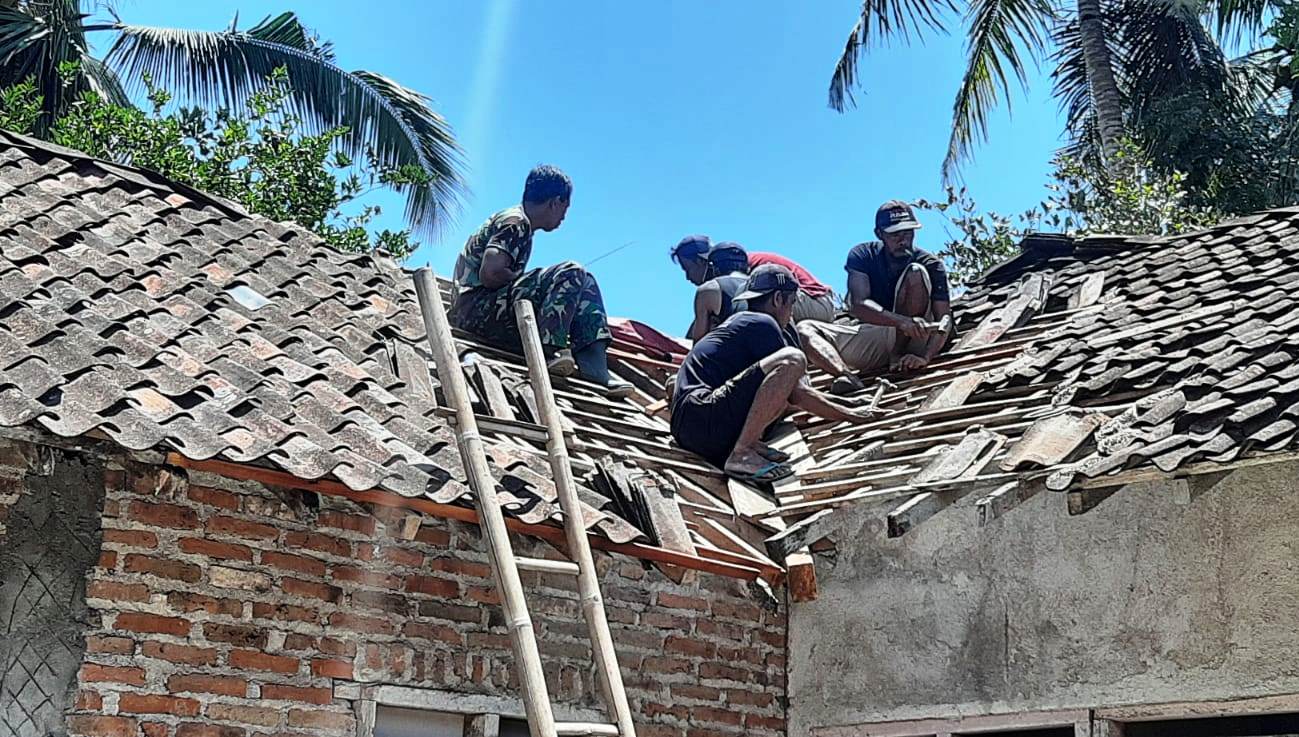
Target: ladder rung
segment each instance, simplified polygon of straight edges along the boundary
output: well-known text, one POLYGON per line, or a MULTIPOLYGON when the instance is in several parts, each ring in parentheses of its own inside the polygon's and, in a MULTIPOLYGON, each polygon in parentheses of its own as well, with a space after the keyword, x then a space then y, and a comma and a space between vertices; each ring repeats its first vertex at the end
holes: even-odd
POLYGON ((521 570, 531 571, 543 573, 555 573, 575 576, 579 575, 579 566, 574 562, 522 557, 516 557, 516 566, 521 570))
POLYGON ((618 726, 614 725, 595 723, 569 722, 558 722, 556 726, 556 735, 595 736, 620 737, 618 726))

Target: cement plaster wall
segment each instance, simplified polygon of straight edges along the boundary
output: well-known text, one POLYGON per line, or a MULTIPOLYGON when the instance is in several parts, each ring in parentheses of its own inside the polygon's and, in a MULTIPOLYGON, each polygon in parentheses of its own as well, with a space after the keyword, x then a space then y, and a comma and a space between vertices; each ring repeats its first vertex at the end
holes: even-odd
POLYGON ((982 530, 976 527, 972 499, 946 510, 897 541, 884 539, 881 510, 854 510, 846 522, 836 557, 817 556, 820 599, 792 607, 790 617, 790 736, 808 735, 818 726, 980 714, 1219 699, 1299 691, 1299 466, 1281 464, 1244 469, 1224 478, 1188 505, 1176 504, 1167 485, 1131 486, 1083 516, 1068 517, 1063 496, 1044 492, 982 530))

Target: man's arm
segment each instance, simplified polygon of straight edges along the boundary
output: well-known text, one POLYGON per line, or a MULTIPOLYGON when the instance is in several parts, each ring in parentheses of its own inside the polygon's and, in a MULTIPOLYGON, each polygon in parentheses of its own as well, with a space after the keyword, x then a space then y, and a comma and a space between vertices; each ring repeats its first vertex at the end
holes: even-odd
POLYGON ((870 281, 868 275, 862 272, 850 270, 848 280, 848 313, 863 323, 895 328, 910 338, 920 338, 926 334, 923 321, 910 317, 903 316, 884 309, 880 304, 871 299, 870 281))
POLYGON ((484 287, 494 290, 505 286, 518 277, 518 272, 513 269, 513 258, 504 251, 489 244, 484 253, 479 272, 479 280, 484 287))
POLYGON ((710 282, 699 287, 696 291, 694 302, 694 320, 687 335, 690 340, 697 341, 701 339, 716 326, 716 317, 720 314, 722 301, 720 286, 714 282, 710 282))
POLYGON ((814 415, 839 422, 855 422, 859 423, 871 420, 873 416, 868 412, 851 408, 838 404, 812 387, 805 376, 795 389, 790 398, 791 404, 814 415))

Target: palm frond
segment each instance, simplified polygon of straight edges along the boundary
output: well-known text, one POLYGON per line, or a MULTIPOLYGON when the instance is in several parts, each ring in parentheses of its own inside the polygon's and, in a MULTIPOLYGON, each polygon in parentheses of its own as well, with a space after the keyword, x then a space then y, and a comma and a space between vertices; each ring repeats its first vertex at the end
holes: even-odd
POLYGON ((89 89, 111 104, 122 107, 129 107, 133 104, 116 73, 102 61, 88 55, 82 59, 82 71, 89 89))
MULTIPOLYGON (((277 16, 269 16, 247 31, 247 35, 253 38, 290 47, 307 53, 316 58, 332 63, 336 61, 332 43, 321 41, 315 33, 302 24, 294 12, 284 12, 277 16)), ((237 32, 237 15, 231 27, 231 32, 237 32)))
POLYGON ((42 102, 43 114, 34 126, 36 135, 45 135, 53 121, 84 91, 96 87, 90 76, 95 63, 87 51, 85 17, 77 0, 47 0, 43 2, 0 8, 0 84, 11 85, 29 78, 34 79, 42 102), (77 64, 78 70, 70 79, 64 80, 61 74, 68 63, 77 64))
POLYGON ((1220 38, 1234 43, 1247 34, 1257 34, 1265 28, 1269 17, 1278 10, 1283 1, 1273 0, 1212 0, 1208 5, 1207 11, 1220 38))
POLYGON ((1027 88, 1025 56, 1036 63, 1044 50, 1053 14, 1047 0, 975 0, 969 11, 968 63, 954 104, 952 130, 947 154, 942 166, 943 180, 948 181, 958 164, 968 158, 976 141, 987 140, 987 116, 1003 97, 1009 102, 1011 91, 1007 71, 1013 74, 1022 88, 1027 88))
POLYGON ((268 78, 278 67, 286 68, 292 92, 292 109, 309 131, 320 132, 344 125, 350 130, 339 142, 347 153, 357 159, 373 150, 380 164, 387 167, 417 166, 434 179, 430 187, 411 187, 407 193, 407 223, 422 236, 435 235, 444 215, 458 208, 456 195, 463 190, 460 152, 445 121, 430 108, 428 99, 374 73, 342 71, 319 47, 313 49, 310 35, 292 18, 278 17, 257 25, 257 34, 290 41, 282 44, 239 31, 207 32, 126 25, 118 25, 119 35, 107 57, 110 64, 133 85, 147 72, 157 84, 187 103, 242 112, 251 93, 265 88, 268 78))
POLYGON ((1153 101, 1194 88, 1207 96, 1225 93, 1231 82, 1226 56, 1205 27, 1197 8, 1176 0, 1129 0, 1123 4, 1123 45, 1130 51, 1120 58, 1129 91, 1131 120, 1138 121, 1145 115, 1153 101))
POLYGON ((849 35, 834 70, 829 90, 829 106, 840 112, 856 104, 852 92, 859 82, 858 71, 859 58, 874 44, 884 42, 896 36, 908 42, 913 34, 919 39, 927 31, 946 31, 944 15, 957 9, 953 0, 863 0, 860 14, 849 35))

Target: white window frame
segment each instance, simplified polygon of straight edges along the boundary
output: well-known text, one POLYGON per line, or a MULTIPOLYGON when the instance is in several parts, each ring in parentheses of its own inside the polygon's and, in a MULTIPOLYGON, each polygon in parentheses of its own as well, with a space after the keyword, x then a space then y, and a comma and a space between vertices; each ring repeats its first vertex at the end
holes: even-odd
MULTIPOLYGON (((377 706, 387 706, 432 711, 463 715, 466 719, 466 735, 474 737, 497 737, 501 718, 525 720, 526 716, 520 699, 511 697, 464 693, 447 690, 390 685, 366 685, 351 683, 335 685, 334 697, 352 701, 357 721, 357 737, 373 737, 377 706)), ((600 722, 607 720, 599 711, 585 708, 574 708, 557 703, 555 707, 557 721, 600 722)))

